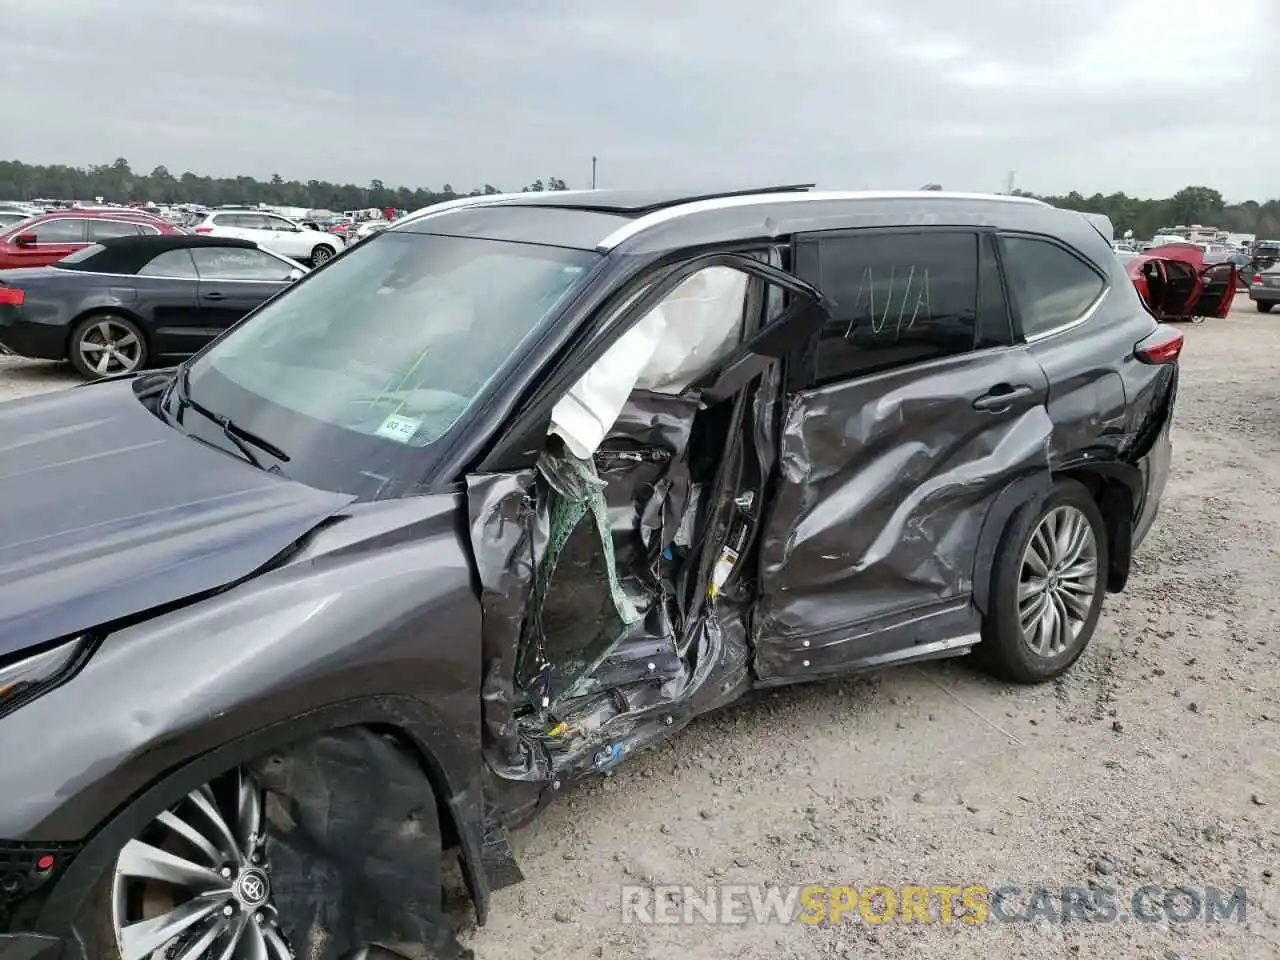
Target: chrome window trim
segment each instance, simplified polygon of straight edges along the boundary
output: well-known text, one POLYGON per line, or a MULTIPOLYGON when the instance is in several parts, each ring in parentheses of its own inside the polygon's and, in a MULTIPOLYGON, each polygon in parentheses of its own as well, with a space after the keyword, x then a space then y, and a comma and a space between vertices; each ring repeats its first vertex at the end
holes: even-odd
POLYGON ((1103 302, 1112 289, 1110 281, 1104 281, 1103 289, 1079 317, 1050 329, 1030 336, 1024 335, 1024 342, 1028 344, 1037 343, 1069 331, 1087 323, 1096 313, 1100 308, 1103 302))
MULTIPOLYGON (((1000 250, 1002 279, 1006 290, 1006 299, 1013 307, 1003 241, 1009 238, 1031 239, 1057 248, 1080 262, 1098 278, 1102 285, 1100 291, 1076 318, 1046 330, 1030 335, 1019 329, 1024 344, 1038 343, 1074 329, 1088 322, 1096 313, 1113 288, 1112 279, 1087 257, 1055 236, 1011 230, 998 232, 997 239, 1000 250)), ((1022 326, 1021 315, 1018 326, 1022 326)))

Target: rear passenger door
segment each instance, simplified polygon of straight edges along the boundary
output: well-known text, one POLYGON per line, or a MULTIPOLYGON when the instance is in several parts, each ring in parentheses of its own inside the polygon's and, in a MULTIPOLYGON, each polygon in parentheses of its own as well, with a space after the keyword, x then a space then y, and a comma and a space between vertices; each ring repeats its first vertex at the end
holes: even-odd
POLYGON ((987 509, 1003 488, 1016 478, 1047 470, 1046 376, 1024 345, 1016 344, 993 235, 968 228, 825 231, 796 238, 792 252, 794 272, 836 302, 816 346, 788 369, 789 393, 779 426, 779 469, 760 545, 760 599, 755 622, 757 676, 765 684, 813 678, 912 657, 960 651, 977 642, 978 620, 971 603, 977 543, 987 509))
POLYGON ((1085 455, 1091 460, 1106 459, 1108 448, 1112 454, 1133 425, 1127 424, 1128 392, 1120 372, 1135 343, 1150 332, 1153 323, 1127 276, 1108 277, 1080 253, 1049 237, 1027 234, 1007 234, 1000 237, 1002 263, 1008 282, 1016 335, 1024 341, 1052 384, 1047 407, 1054 429, 1049 447, 1053 469, 1064 469, 1085 455), (1111 312, 1090 323, 1105 304, 1110 284, 1120 285, 1111 312), (1078 328, 1091 324, 1088 338, 1080 337, 1078 328))

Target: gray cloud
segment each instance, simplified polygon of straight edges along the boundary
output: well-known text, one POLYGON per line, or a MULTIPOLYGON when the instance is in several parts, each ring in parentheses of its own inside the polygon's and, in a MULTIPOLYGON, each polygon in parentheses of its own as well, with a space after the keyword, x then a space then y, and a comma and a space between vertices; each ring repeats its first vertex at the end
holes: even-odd
POLYGON ((1263 37, 1280 34, 1280 14, 1271 0, 1236 0, 1221 11, 1192 0, 977 0, 812 0, 799 6, 755 0, 644 0, 626 5, 574 0, 137 0, 111 6, 92 0, 0 0, 0 123, 7 155, 36 162, 91 163, 126 156, 140 170, 163 162, 172 170, 398 184, 515 187, 537 177, 557 176, 584 187, 593 154, 600 156, 602 185, 633 186, 672 182, 813 180, 830 187, 913 187, 932 180, 952 189, 998 190, 1011 169, 1026 189, 1166 195, 1190 182, 1216 186, 1230 198, 1266 198, 1278 192, 1272 172, 1280 143, 1280 69, 1263 37))

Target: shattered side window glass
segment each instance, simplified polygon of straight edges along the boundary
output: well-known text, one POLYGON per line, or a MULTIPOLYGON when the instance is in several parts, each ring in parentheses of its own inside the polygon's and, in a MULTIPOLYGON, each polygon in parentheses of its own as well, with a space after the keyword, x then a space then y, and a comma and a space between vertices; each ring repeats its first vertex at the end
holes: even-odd
POLYGON ((819 383, 836 382, 890 368, 966 352, 974 349, 977 325, 978 277, 978 236, 973 233, 918 233, 888 234, 879 232, 808 240, 803 244, 816 249, 799 251, 798 263, 803 277, 805 264, 818 275, 807 278, 835 301, 835 308, 825 324, 818 347, 817 378, 819 383))

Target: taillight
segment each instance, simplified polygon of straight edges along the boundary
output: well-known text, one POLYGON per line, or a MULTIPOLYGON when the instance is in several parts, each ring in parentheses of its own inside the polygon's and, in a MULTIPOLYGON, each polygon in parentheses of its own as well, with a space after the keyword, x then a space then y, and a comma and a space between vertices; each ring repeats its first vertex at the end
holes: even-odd
POLYGON ((1177 363, 1185 338, 1182 333, 1166 325, 1161 325, 1156 331, 1135 345, 1134 352, 1136 358, 1144 363, 1157 365, 1177 363))
POLYGON ((214 231, 212 227, 204 226, 195 227, 193 232, 196 234, 210 234, 214 231))
POLYGON ((7 287, 0 287, 0 306, 22 306, 25 301, 25 294, 22 289, 7 287))

